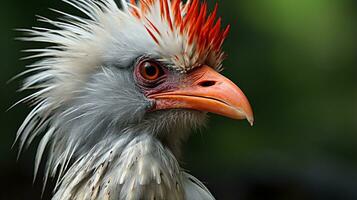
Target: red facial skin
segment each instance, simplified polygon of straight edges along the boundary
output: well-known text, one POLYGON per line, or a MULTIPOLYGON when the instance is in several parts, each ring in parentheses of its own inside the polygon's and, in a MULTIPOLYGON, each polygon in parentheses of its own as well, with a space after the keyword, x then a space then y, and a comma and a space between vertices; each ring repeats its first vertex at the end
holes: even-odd
POLYGON ((147 60, 142 60, 136 67, 134 72, 137 83, 147 97, 155 102, 155 105, 151 111, 171 109, 189 109, 213 113, 236 119, 247 119, 251 125, 253 125, 254 119, 251 107, 247 99, 243 93, 234 83, 217 72, 211 67, 203 65, 185 74, 181 74, 176 72, 171 71, 163 67, 158 63, 147 60), (160 66, 160 74, 155 80, 148 80, 144 70, 142 70, 144 64, 149 65, 147 63, 160 66))

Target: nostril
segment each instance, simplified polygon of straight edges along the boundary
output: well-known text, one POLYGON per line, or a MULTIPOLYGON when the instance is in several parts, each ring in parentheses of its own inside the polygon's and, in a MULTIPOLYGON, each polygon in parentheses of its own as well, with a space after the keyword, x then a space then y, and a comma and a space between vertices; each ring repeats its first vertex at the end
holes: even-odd
POLYGON ((203 87, 208 87, 212 86, 216 84, 216 81, 202 81, 204 82, 200 82, 199 85, 203 87))

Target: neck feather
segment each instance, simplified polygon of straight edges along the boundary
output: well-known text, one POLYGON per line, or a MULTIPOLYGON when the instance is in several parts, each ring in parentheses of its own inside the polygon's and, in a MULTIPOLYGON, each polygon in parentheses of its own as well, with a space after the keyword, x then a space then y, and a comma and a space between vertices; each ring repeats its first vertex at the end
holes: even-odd
POLYGON ((147 199, 164 199, 164 197, 172 197, 168 199, 183 199, 184 197, 181 172, 178 163, 173 154, 156 139, 152 135, 146 134, 136 135, 132 134, 128 134, 118 137, 113 137, 99 143, 84 156, 80 157, 72 166, 64 176, 64 178, 54 198, 55 199, 84 199, 90 198, 95 199, 101 199, 105 197, 110 197, 110 199, 141 199, 144 197, 155 197, 147 199))
POLYGON ((209 192, 198 180, 187 174, 180 169, 179 164, 170 150, 151 134, 128 134, 117 137, 112 137, 102 141, 96 145, 87 153, 77 159, 63 177, 53 198, 54 200, 73 199, 179 199, 184 199, 188 196, 198 199, 213 199, 209 192))

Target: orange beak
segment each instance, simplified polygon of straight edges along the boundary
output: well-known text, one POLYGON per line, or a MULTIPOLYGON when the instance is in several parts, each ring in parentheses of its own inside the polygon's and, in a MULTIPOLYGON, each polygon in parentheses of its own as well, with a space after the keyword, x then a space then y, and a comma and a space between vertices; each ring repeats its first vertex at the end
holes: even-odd
POLYGON ((251 125, 253 125, 254 119, 252 110, 248 100, 242 91, 231 81, 217 72, 209 66, 203 66, 191 72, 180 82, 180 86, 172 91, 156 93, 149 96, 149 98, 154 99, 156 103, 154 110, 177 109, 191 109, 205 112, 209 112, 236 119, 247 119, 251 125))

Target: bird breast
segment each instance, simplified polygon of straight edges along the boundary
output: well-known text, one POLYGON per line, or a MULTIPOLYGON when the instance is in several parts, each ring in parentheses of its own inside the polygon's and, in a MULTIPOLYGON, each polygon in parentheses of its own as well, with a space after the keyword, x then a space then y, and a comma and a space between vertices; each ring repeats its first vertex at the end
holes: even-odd
POLYGON ((109 139, 100 144, 96 145, 87 155, 80 158, 73 164, 64 177, 53 199, 55 200, 78 199, 86 199, 90 200, 99 199, 116 200, 121 199, 129 200, 150 199, 163 200, 170 199, 174 200, 189 199, 214 199, 205 187, 196 179, 181 170, 178 163, 173 154, 156 139, 152 135, 138 135, 140 136, 126 135, 109 139))

